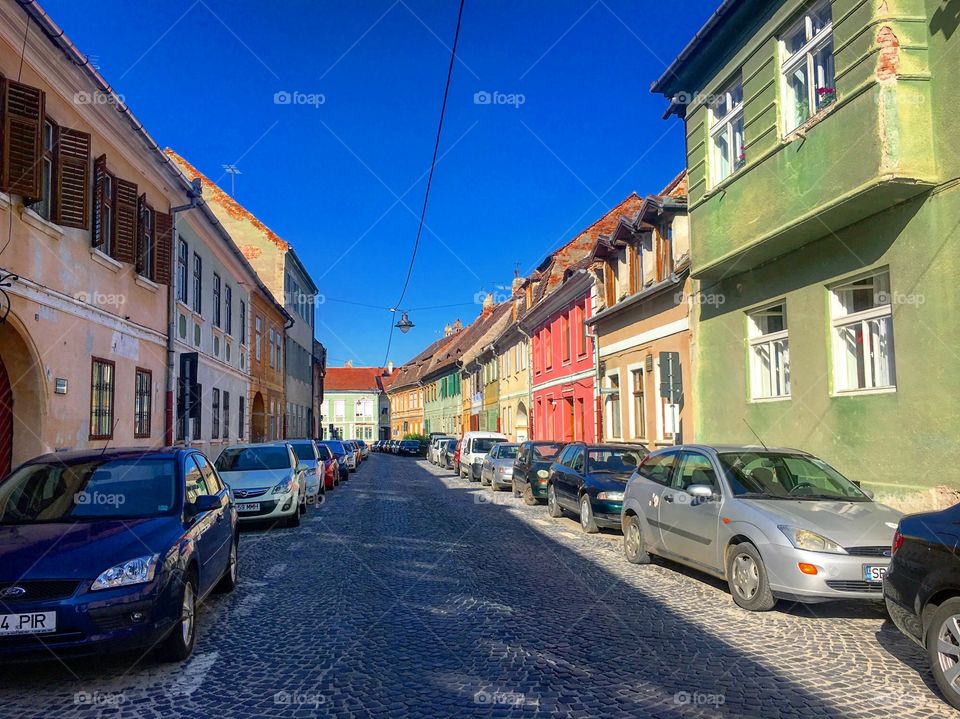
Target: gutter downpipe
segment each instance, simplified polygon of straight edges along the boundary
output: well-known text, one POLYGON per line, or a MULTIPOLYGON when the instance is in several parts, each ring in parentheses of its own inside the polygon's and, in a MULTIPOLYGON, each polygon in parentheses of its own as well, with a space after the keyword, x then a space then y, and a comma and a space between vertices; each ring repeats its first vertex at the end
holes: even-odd
POLYGON ((527 339, 527 354, 526 359, 528 380, 527 427, 527 441, 534 441, 533 433, 534 426, 533 409, 533 379, 532 356, 532 337, 518 321, 517 326, 518 331, 527 339))
MULTIPOLYGON (((167 356, 166 369, 165 423, 165 446, 173 446, 174 440, 175 350, 176 285, 178 245, 178 217, 180 213, 196 208, 201 195, 201 182, 196 180, 187 194, 189 203, 171 208, 170 213, 172 217, 171 266, 170 282, 168 286, 168 321, 166 351, 167 356)), ((192 439, 192 425, 185 428, 184 439, 188 447, 192 439)), ((188 425, 192 424, 188 419, 188 425)))

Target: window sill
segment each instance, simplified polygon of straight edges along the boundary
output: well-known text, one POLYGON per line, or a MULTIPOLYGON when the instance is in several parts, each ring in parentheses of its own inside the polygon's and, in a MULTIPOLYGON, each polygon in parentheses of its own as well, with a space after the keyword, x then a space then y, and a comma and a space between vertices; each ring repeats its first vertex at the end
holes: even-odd
POLYGON ((33 210, 27 207, 22 209, 21 218, 26 224, 38 230, 52 239, 59 241, 64 236, 64 231, 61 227, 50 221, 42 217, 33 210))
POLYGON ((751 398, 750 403, 753 404, 760 404, 773 403, 787 401, 791 400, 793 398, 789 395, 785 396, 751 398))
POLYGON ((159 290, 159 285, 151 280, 136 273, 135 277, 135 281, 137 285, 153 293, 157 293, 159 290))
POLYGON ((191 309, 189 305, 178 299, 176 302, 177 309, 187 316, 193 314, 191 309))
POLYGON ((105 254, 95 247, 90 247, 89 250, 91 257, 95 262, 115 273, 119 273, 122 268, 122 263, 105 254))
POLYGON ((867 389, 860 389, 844 391, 836 391, 831 394, 831 398, 857 397, 862 396, 891 394, 896 393, 897 389, 895 385, 892 387, 886 387, 867 389))

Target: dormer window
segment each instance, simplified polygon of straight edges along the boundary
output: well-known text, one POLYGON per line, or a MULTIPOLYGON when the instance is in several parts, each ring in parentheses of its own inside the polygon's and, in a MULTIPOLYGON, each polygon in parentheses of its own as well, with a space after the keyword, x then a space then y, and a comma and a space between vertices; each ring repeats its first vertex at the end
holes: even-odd
POLYGON ((832 14, 830 1, 826 0, 815 5, 802 16, 781 38, 783 117, 784 133, 789 134, 808 121, 811 117, 836 101, 835 75, 832 33, 832 14))
POLYGON ((712 183, 715 186, 744 166, 746 161, 744 135, 743 79, 739 78, 720 93, 711 105, 711 155, 710 159, 712 183))

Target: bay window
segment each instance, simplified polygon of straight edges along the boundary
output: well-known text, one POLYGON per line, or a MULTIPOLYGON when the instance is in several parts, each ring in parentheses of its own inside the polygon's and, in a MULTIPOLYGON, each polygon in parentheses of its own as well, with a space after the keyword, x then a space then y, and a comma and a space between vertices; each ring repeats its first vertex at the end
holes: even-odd
POLYGON ((710 156, 712 184, 717 184, 740 169, 745 163, 743 88, 742 79, 738 79, 725 89, 711 106, 711 123, 710 136, 711 158, 710 156))
POLYGON ((813 6, 781 37, 782 72, 783 121, 785 134, 791 133, 813 116, 836 100, 835 75, 832 30, 832 14, 830 1, 825 1, 813 6))

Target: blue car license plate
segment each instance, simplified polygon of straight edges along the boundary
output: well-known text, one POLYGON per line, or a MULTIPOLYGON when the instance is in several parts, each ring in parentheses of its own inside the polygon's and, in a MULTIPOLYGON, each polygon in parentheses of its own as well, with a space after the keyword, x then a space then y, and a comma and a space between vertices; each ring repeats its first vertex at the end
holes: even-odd
POLYGON ((874 583, 882 582, 885 574, 888 568, 886 565, 864 565, 864 577, 867 582, 874 583))

